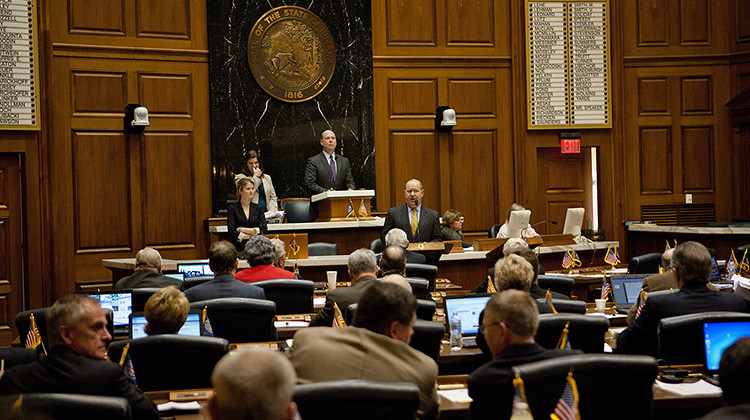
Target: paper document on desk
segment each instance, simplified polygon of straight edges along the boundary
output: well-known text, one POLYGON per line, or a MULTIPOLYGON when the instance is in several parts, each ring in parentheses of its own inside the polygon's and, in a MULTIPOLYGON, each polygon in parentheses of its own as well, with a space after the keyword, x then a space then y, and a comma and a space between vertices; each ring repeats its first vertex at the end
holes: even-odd
POLYGON ((180 402, 170 401, 165 403, 157 405, 157 407, 159 412, 165 412, 174 410, 181 411, 190 411, 199 410, 203 407, 197 401, 187 402, 180 402))
POLYGON ((452 402, 457 403, 470 403, 473 401, 471 397, 469 397, 468 390, 467 388, 459 388, 461 389, 438 390, 437 393, 443 398, 447 399, 452 402))
POLYGON ((722 390, 718 387, 710 384, 703 380, 691 383, 668 384, 657 380, 655 383, 658 387, 666 391, 683 396, 718 396, 722 395, 722 390))

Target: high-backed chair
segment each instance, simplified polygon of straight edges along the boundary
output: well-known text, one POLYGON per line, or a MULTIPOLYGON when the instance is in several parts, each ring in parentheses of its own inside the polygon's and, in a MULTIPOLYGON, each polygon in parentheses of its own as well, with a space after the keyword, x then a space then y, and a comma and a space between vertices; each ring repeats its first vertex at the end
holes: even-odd
MULTIPOLYGON (((586 312, 586 302, 575 300, 556 299, 552 299, 552 302, 556 311, 559 313, 563 313, 578 314, 584 315, 586 312)), ((545 299, 535 299, 539 302, 545 302, 545 299)))
POLYGON ((495 224, 491 226, 488 231, 488 237, 491 238, 495 238, 497 235, 502 224, 495 224))
POLYGON ((664 360, 666 364, 678 365, 689 364, 704 364, 704 356, 703 324, 708 321, 717 322, 750 321, 750 314, 733 312, 704 312, 665 318, 660 320, 657 331, 658 341, 658 357, 664 360))
POLYGON ((120 419, 125 420, 131 419, 130 405, 127 399, 123 397, 71 394, 49 393, 27 393, 23 394, 7 395, 0 397, 0 413, 8 414, 15 410, 18 416, 12 418, 25 419, 62 419, 93 420, 106 419, 116 420, 120 419), (21 397, 21 403, 14 407, 21 397))
MULTIPOLYGON (((0 360, 4 360, 6 369, 10 367, 33 362, 37 359, 37 351, 31 348, 15 347, 0 347, 0 360)), ((22 341, 25 340, 25 334, 21 334, 22 341)))
POLYGON ((252 284, 264 289, 266 299, 275 302, 276 306, 276 314, 301 314, 313 312, 314 282, 307 280, 283 279, 275 279, 256 282, 252 284))
POLYGON ((147 301, 150 297, 160 289, 158 288, 136 288, 132 290, 132 299, 131 304, 132 312, 143 312, 147 301))
POLYGON ((417 319, 413 327, 414 333, 410 342, 411 347, 420 351, 427 355, 437 362, 439 356, 441 341, 445 334, 445 325, 440 322, 417 319))
POLYGON ((208 388, 212 386, 210 380, 211 374, 215 365, 229 350, 229 342, 224 338, 208 337, 184 336, 172 334, 164 334, 128 340, 113 341, 108 348, 108 353, 110 360, 119 361, 121 357, 124 346, 130 342, 129 354, 132 361, 138 385, 143 391, 151 391, 202 388, 208 388))
POLYGON ((204 283, 213 279, 215 277, 211 276, 196 276, 194 277, 186 277, 183 282, 183 283, 185 290, 189 289, 190 288, 204 283))
POLYGON ((571 277, 566 276, 538 275, 538 281, 539 287, 544 290, 548 289, 555 292, 563 294, 570 297, 572 295, 572 291, 576 281, 571 277))
POLYGON ((419 405, 419 389, 416 384, 404 382, 388 382, 364 380, 343 380, 341 381, 328 381, 303 384, 295 386, 293 399, 296 404, 301 418, 308 420, 350 419, 367 420, 378 420, 382 419, 397 420, 413 420, 419 405))
MULTIPOLYGON (((50 349, 48 339, 46 318, 49 308, 41 308, 19 312, 16 317, 15 323, 23 344, 30 325, 30 316, 33 312, 36 325, 45 348, 48 350, 50 349)), ((104 309, 106 320, 107 318, 107 330, 109 331, 110 335, 114 337, 113 312, 108 309, 104 309)))
POLYGON ((377 238, 371 242, 369 248, 371 250, 375 253, 378 254, 382 253, 385 248, 385 246, 380 238, 377 238))
POLYGON ((429 291, 431 292, 435 290, 435 286, 438 267, 434 265, 427 264, 407 263, 405 271, 405 277, 414 278, 422 278, 428 280, 429 284, 429 291))
POLYGON ((242 298, 221 298, 194 302, 190 304, 191 310, 202 310, 205 306, 215 336, 227 339, 231 343, 263 342, 268 341, 277 341, 277 336, 274 322, 276 311, 276 304, 269 300, 242 298))
POLYGON ((429 281, 425 279, 419 278, 415 278, 405 277, 405 280, 411 285, 413 294, 419 299, 432 299, 429 291, 429 281))
POLYGON ((596 316, 587 316, 579 314, 561 313, 556 314, 543 314, 539 315, 539 327, 534 340, 542 346, 548 349, 554 349, 556 346, 566 324, 569 323, 568 339, 572 348, 581 350, 587 353, 602 353, 604 350, 604 336, 609 328, 609 322, 607 318, 596 316))
POLYGON ((632 257, 628 265, 628 274, 641 274, 658 273, 659 266, 661 265, 661 253, 651 253, 633 257, 632 257))
POLYGON ((310 203, 309 198, 286 198, 281 200, 281 204, 282 208, 285 212, 287 223, 303 223, 311 221, 310 212, 310 203))
POLYGON ((308 243, 308 256, 329 256, 338 255, 338 245, 334 243, 317 242, 313 243, 308 243))

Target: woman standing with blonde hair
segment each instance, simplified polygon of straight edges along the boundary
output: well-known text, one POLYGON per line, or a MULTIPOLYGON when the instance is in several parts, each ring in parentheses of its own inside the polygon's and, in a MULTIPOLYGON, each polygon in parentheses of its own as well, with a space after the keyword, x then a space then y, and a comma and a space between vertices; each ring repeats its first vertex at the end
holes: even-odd
POLYGON ((244 177, 237 181, 237 191, 236 191, 238 202, 228 204, 227 223, 228 232, 236 249, 244 254, 244 241, 249 238, 258 234, 265 234, 267 231, 267 224, 264 214, 259 205, 252 202, 252 198, 255 192, 254 184, 251 178, 244 177))

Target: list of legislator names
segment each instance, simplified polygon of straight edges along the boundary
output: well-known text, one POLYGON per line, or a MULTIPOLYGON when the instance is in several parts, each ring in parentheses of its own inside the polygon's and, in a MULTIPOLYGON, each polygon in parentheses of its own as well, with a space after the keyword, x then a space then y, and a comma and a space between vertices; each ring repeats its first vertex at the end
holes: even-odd
POLYGON ((38 129, 37 104, 36 95, 37 89, 36 77, 37 73, 35 57, 35 21, 36 7, 35 0, 0 0, 0 129, 38 129))
POLYGON ((527 63, 528 109, 528 129, 550 129, 571 127, 582 128, 611 128, 609 101, 609 67, 608 18, 607 3, 571 0, 534 2, 527 0, 527 38, 528 42, 527 63))

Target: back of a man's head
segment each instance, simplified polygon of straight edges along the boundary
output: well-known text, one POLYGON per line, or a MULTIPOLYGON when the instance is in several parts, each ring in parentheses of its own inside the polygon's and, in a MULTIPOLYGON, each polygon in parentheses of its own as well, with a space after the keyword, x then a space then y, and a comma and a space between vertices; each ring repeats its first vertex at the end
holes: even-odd
POLYGON ((380 282, 393 284, 402 288, 410 293, 414 293, 411 285, 402 275, 398 274, 388 274, 390 275, 383 276, 380 280, 380 282))
POLYGON ((358 249, 351 253, 348 258, 348 269, 351 275, 355 278, 362 274, 369 273, 377 273, 378 270, 376 256, 374 252, 368 249, 361 248, 363 249, 358 249))
POLYGON ((275 252, 274 246, 271 242, 271 240, 264 236, 259 235, 255 235, 248 240, 245 246, 245 252, 248 264, 252 267, 263 265, 270 265, 273 263, 275 252))
POLYGON ((704 285, 708 282, 712 267, 710 254, 706 247, 698 242, 689 241, 677 245, 674 249, 672 257, 672 267, 677 271, 678 277, 685 285, 704 285))
POLYGON ((156 250, 152 248, 144 248, 137 252, 136 257, 136 271, 149 271, 158 272, 162 265, 162 259, 160 253, 156 250))
POLYGON ((516 336, 523 338, 535 337, 538 327, 538 310, 535 302, 528 293, 517 290, 506 290, 501 293, 493 294, 486 306, 485 313, 485 319, 490 322, 497 323, 503 322, 516 336))
POLYGON ((47 333, 48 341, 51 347, 65 344, 60 335, 60 327, 64 325, 74 329, 77 326, 83 315, 84 309, 84 305, 89 304, 99 306, 98 301, 90 296, 82 294, 69 294, 62 297, 55 302, 47 313, 46 317, 47 333))
POLYGON ((498 291, 502 291, 512 289, 529 292, 534 276, 534 271, 532 265, 521 256, 514 254, 510 254, 498 260, 495 266, 495 285, 498 291))
POLYGON ((229 273, 234 269, 234 265, 237 259, 237 252, 233 244, 227 241, 219 241, 212 244, 209 249, 209 266, 214 274, 222 274, 229 273))
POLYGON ((406 266, 406 250, 398 246, 387 246, 381 256, 380 267, 383 275, 392 274, 403 274, 406 266))
POLYGON ((296 407, 291 401, 296 380, 296 374, 290 361, 279 352, 263 349, 242 349, 228 353, 216 364, 211 379, 214 391, 214 397, 210 404, 211 413, 214 420, 281 420, 290 418, 296 407))
POLYGON ((719 379, 723 393, 723 396, 728 405, 745 404, 750 404, 750 337, 744 337, 739 339, 725 350, 721 357, 719 373, 719 379))
POLYGON ((671 268, 671 262, 672 258, 673 250, 671 247, 663 252, 661 259, 661 263, 662 267, 665 271, 671 268))
POLYGON ((513 250, 510 254, 514 254, 520 256, 526 260, 532 266, 533 272, 533 278, 532 282, 536 282, 537 280, 539 269, 539 264, 537 255, 530 249, 527 247, 525 248, 521 248, 513 250))
POLYGON ((273 265, 277 267, 284 268, 279 264, 282 258, 286 257, 285 243, 279 239, 271 239, 271 243, 273 244, 274 248, 274 254, 273 265))
POLYGON ((503 246, 503 254, 508 255, 512 253, 515 253, 520 250, 525 249, 529 249, 527 242, 520 238, 508 238, 508 239, 503 246))
POLYGON ((408 238, 405 232, 401 229, 397 228, 393 228, 386 233, 385 240, 385 246, 398 246, 405 249, 408 245, 408 238))
POLYGON ((400 286, 379 281, 368 287, 360 298, 353 320, 353 326, 367 329, 380 334, 388 335, 391 324, 395 321, 405 325, 410 324, 416 311, 417 303, 415 296, 400 286))

